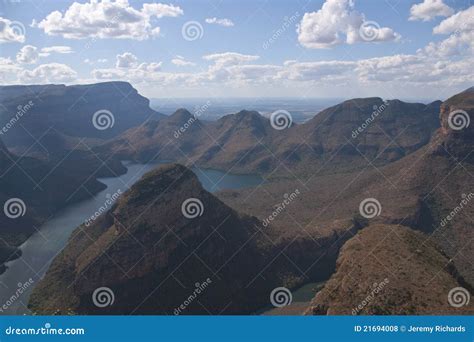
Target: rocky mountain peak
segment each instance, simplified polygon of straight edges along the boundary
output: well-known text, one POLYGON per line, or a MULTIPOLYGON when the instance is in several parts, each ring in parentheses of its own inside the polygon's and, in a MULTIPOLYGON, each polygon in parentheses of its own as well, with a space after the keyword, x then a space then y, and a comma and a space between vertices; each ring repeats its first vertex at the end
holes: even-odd
POLYGON ((168 122, 172 122, 180 124, 184 124, 190 120, 197 120, 194 116, 194 115, 190 113, 187 109, 183 108, 178 108, 173 114, 169 116, 167 120, 168 122))

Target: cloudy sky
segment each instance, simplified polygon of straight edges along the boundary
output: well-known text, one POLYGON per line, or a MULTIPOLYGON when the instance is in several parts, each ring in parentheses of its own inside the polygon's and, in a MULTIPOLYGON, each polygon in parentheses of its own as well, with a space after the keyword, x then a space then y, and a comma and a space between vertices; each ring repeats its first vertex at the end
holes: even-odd
POLYGON ((472 85, 474 70, 474 3, 470 0, 329 0, 309 1, 305 0, 177 1, 162 3, 149 1, 105 0, 74 1, 60 0, 0 0, 0 84, 91 83, 113 80, 128 80, 145 95, 151 97, 333 97, 341 98, 373 96, 409 99, 443 99, 472 85))

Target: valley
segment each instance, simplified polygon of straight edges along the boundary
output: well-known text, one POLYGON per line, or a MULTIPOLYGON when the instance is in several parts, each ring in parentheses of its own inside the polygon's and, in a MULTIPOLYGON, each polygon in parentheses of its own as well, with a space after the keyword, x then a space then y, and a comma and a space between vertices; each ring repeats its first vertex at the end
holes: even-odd
MULTIPOLYGON (((460 130, 452 129, 450 114, 459 109, 471 115, 474 107, 474 89, 470 88, 446 101, 426 104, 370 98, 348 100, 321 111, 303 123, 292 123, 282 129, 256 111, 243 110, 209 122, 183 108, 168 116, 153 113, 102 137, 87 130, 78 150, 58 141, 74 142, 77 137, 66 127, 61 127, 62 140, 55 140, 53 156, 35 150, 28 156, 19 154, 28 151, 21 141, 9 140, 2 148, 4 158, 0 160, 8 175, 19 176, 26 167, 16 168, 19 163, 46 165, 40 180, 48 174, 48 167, 70 176, 74 182, 47 177, 50 189, 59 183, 77 187, 77 180, 89 182, 83 189, 88 193, 73 199, 69 205, 90 210, 125 177, 136 177, 134 182, 128 183, 114 205, 101 213, 90 225, 83 222, 88 215, 69 220, 60 244, 42 269, 45 275, 32 289, 27 308, 37 314, 149 314, 172 315, 197 285, 209 280, 209 288, 181 314, 252 314, 268 307, 270 292, 279 287, 295 290, 309 284, 325 283, 311 302, 276 310, 270 314, 354 314, 410 314, 471 314, 472 305, 456 310, 446 302, 447 291, 455 286, 471 289, 474 282, 472 225, 473 207, 466 203, 459 214, 447 224, 441 222, 473 191, 471 178, 474 174, 472 125, 460 130), (94 305, 94 291, 104 287, 112 290, 116 304, 105 307, 94 305), (386 280, 380 291, 383 295, 359 307, 375 284, 386 280), (361 215, 361 206, 367 199, 377 204, 377 215, 361 215), (126 172, 122 159, 147 165, 144 169, 126 172), (183 205, 192 199, 197 216, 183 214, 183 205), (54 158, 65 159, 56 167, 50 165, 54 158), (437 286, 423 295, 435 277, 437 286)), ((45 212, 54 213, 62 207, 25 188, 25 196, 37 196, 28 203, 49 204, 49 212, 41 206, 28 206, 28 215, 15 222, 24 234, 20 236, 2 228, 7 254, 13 248, 33 243, 50 224, 61 230, 57 222, 45 219, 45 212), (34 236, 31 224, 47 223, 34 236)), ((5 260, 11 268, 30 257, 26 254, 13 261, 5 260)), ((2 188, 0 192, 6 199, 12 193, 2 188)), ((68 192, 63 187, 58 196, 68 192)))

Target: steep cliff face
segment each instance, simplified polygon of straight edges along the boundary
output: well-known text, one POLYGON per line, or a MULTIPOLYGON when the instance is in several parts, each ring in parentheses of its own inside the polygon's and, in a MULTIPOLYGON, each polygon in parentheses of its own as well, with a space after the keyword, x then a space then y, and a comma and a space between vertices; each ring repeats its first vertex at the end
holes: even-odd
POLYGON ((8 125, 9 129, 2 137, 9 148, 24 149, 34 147, 35 139, 40 139, 44 146, 51 152, 62 147, 57 145, 58 141, 62 141, 65 150, 68 144, 78 144, 74 137, 106 139, 113 137, 129 128, 140 125, 148 119, 159 119, 162 115, 152 110, 149 106, 149 100, 142 96, 128 82, 106 82, 97 84, 68 86, 62 85, 7 86, 0 87, 0 100, 3 105, 0 111, 0 128, 8 125), (98 115, 94 121, 94 114, 104 109, 110 113, 98 115), (42 136, 46 134, 56 137, 54 141, 42 136), (97 129, 96 125, 100 127, 105 129, 97 129))
POLYGON ((365 228, 343 246, 338 257, 336 271, 320 292, 316 295, 306 313, 312 315, 411 315, 434 314, 442 315, 469 314, 474 313, 474 304, 470 304, 459 308, 450 305, 449 300, 454 301, 451 290, 463 286, 467 287, 466 291, 473 291, 459 275, 450 260, 423 234, 402 226, 377 224, 365 228))
POLYGON ((474 87, 472 87, 446 100, 441 106, 440 117, 442 129, 440 131, 441 138, 443 139, 443 145, 448 153, 462 160, 467 160, 474 163, 474 157, 471 152, 474 140, 474 87))

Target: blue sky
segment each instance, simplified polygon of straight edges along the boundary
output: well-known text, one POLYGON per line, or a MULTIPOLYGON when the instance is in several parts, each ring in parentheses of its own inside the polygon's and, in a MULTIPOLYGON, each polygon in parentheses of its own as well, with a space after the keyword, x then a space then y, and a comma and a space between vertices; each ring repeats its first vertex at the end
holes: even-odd
POLYGON ((0 83, 6 84, 59 83, 90 83, 111 80, 128 80, 143 94, 150 97, 272 97, 276 96, 329 97, 381 96, 387 98, 444 98, 472 85, 474 38, 474 7, 470 0, 401 0, 249 1, 175 1, 163 3, 149 1, 93 1, 13 0, 1 0, 0 5, 0 83))

